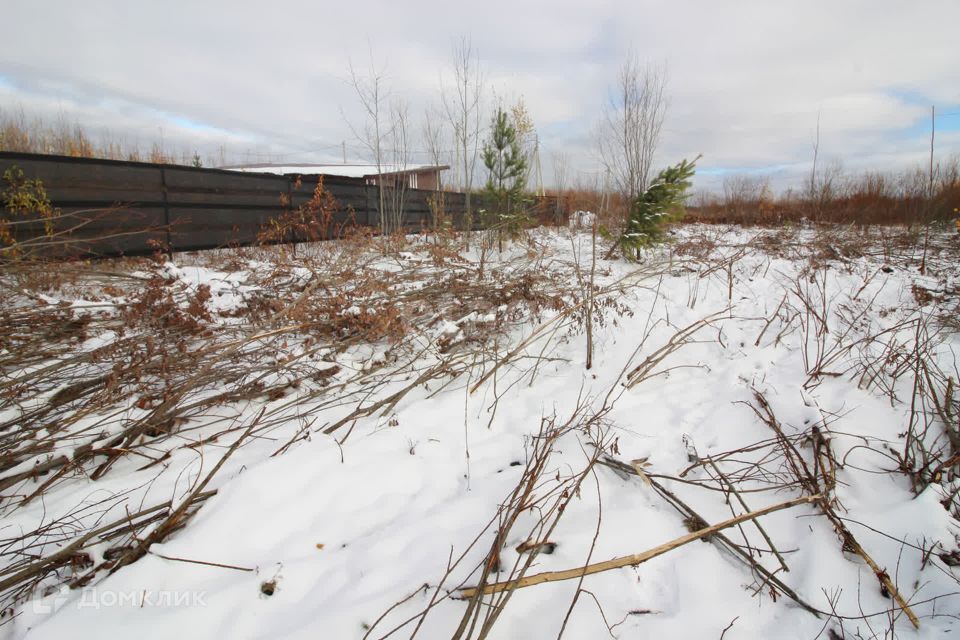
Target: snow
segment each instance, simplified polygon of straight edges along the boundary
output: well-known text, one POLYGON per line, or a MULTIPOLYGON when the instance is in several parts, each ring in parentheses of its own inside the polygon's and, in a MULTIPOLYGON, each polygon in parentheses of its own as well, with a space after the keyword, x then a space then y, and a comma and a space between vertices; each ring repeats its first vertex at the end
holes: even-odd
POLYGON ((378 169, 377 164, 319 164, 279 165, 262 164, 239 167, 223 167, 226 169, 243 172, 268 173, 280 175, 290 174, 311 175, 321 174, 345 177, 360 178, 398 172, 415 172, 425 170, 437 169, 436 165, 424 164, 412 164, 402 165, 381 164, 378 169))
POLYGON ((588 229, 592 227, 596 218, 596 214, 589 211, 578 210, 571 215, 569 221, 569 225, 571 228, 582 229, 588 229))
MULTIPOLYGON (((818 423, 828 430, 838 461, 836 494, 850 530, 888 572, 922 618, 916 632, 901 614, 894 627, 899 638, 960 637, 958 571, 915 548, 937 544, 947 553, 957 548, 958 524, 941 505, 942 492, 934 486, 914 497, 908 479, 871 442, 902 450, 909 409, 905 388, 893 400, 846 373, 808 384, 814 338, 777 310, 781 298, 810 283, 809 259, 752 251, 734 261, 730 275, 666 250, 639 264, 598 261, 597 287, 621 287, 616 297, 627 309, 594 326, 594 367, 586 371, 583 334, 572 325, 536 332, 558 317, 556 311, 515 328, 496 347, 501 355, 536 335, 524 353, 547 358, 533 374, 531 361, 516 361, 470 393, 479 376, 452 382, 430 381, 403 397, 389 414, 358 418, 349 439, 322 434, 319 425, 345 415, 351 407, 333 407, 321 414, 316 429, 281 456, 270 457, 303 424, 291 414, 289 427, 241 446, 215 478, 218 491, 185 527, 137 562, 88 587, 32 597, 0 631, 7 638, 115 637, 362 638, 383 613, 425 584, 431 586, 389 612, 369 637, 378 637, 425 608, 452 559, 471 549, 440 592, 466 582, 494 539, 490 529, 471 545, 519 482, 543 418, 567 419, 587 405, 594 411, 616 398, 603 421, 623 460, 647 459, 646 473, 677 477, 690 465, 691 454, 702 458, 771 439, 771 431, 748 405, 762 392, 789 436, 818 423), (633 389, 623 387, 624 374, 667 343, 677 330, 711 316, 715 317, 633 389), (162 556, 229 565, 242 570, 168 560, 162 556), (262 593, 263 582, 276 582, 272 596, 262 593)), ((605 618, 617 638, 717 638, 732 623, 726 638, 816 638, 841 624, 811 615, 780 594, 775 600, 743 563, 710 542, 695 542, 646 563, 590 576, 582 584, 596 599, 581 595, 564 633, 569 638, 606 637, 605 618)), ((649 549, 688 533, 678 512, 640 478, 597 466, 550 536, 557 548, 537 556, 529 574, 576 567, 649 549)), ((863 560, 843 548, 830 524, 809 504, 766 516, 760 521, 791 569, 777 575, 815 607, 858 619, 843 621, 845 637, 883 635, 891 605, 863 560)), ((822 272, 825 307, 835 329, 823 344, 828 349, 844 329, 861 336, 896 327, 915 307, 912 284, 943 290, 958 286, 957 270, 943 280, 898 267, 883 273, 884 255, 869 255, 830 262, 822 272)), ((178 496, 220 458, 225 446, 203 455, 177 449, 155 483, 134 470, 95 481, 79 476, 46 500, 3 515, 6 527, 26 529, 83 501, 129 490, 132 507, 178 496)), ((516 590, 489 637, 494 638, 556 638, 577 587, 576 579, 516 590)), ((209 285, 217 314, 237 309, 251 290, 242 273, 168 262, 159 270, 188 294, 209 285)), ((681 480, 660 480, 711 523, 744 511, 724 494, 697 487, 711 478, 701 466, 681 480)), ((590 237, 579 232, 539 232, 546 254, 541 269, 568 270, 575 255, 589 265, 590 237)), ((591 445, 585 431, 574 430, 562 436, 543 481, 582 469, 591 445)), ((496 323, 507 306, 438 320, 428 331, 436 341, 457 342, 471 325, 496 323)), ((425 616, 418 638, 450 638, 467 603, 446 598, 425 616)), ((676 245, 701 233, 716 243, 715 261, 766 232, 733 228, 719 231, 681 228, 676 245)), ((390 364, 385 347, 376 345, 339 355, 337 364, 356 370, 390 364)), ((797 496, 796 488, 743 494, 752 510, 797 496)), ((501 563, 511 567, 527 531, 518 525, 505 542, 501 563)), ((880 346, 865 343, 832 364, 841 373, 880 346)), ((725 531, 732 539, 765 547, 757 529, 748 524, 725 531)), ((960 341, 956 333, 945 335, 935 351, 948 367, 960 341)), ((355 304, 342 312, 353 317, 376 312, 355 304)), ((729 475, 742 467, 732 460, 719 463, 729 475)), ((778 562, 765 553, 761 562, 773 571, 778 562)), ((244 414, 251 420, 260 407, 253 401, 244 414)), ((757 451, 738 456, 754 462, 763 456, 757 451)), ((410 250, 401 259, 421 259, 421 251, 410 250)), ((410 637, 412 624, 394 637, 410 637)), ((763 480, 742 485, 760 490, 763 480)))

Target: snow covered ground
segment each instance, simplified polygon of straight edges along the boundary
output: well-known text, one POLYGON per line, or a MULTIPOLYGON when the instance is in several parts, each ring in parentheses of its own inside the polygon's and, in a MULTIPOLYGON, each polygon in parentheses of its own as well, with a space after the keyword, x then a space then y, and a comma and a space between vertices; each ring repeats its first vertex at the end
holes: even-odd
MULTIPOLYGON (((130 274, 170 293, 169 303, 196 325, 181 353, 170 353, 169 368, 211 339, 236 368, 224 372, 193 395, 129 393, 105 381, 94 412, 74 402, 51 450, 5 441, 5 454, 28 452, 1 473, 3 589, 8 607, 0 633, 9 638, 101 637, 490 638, 942 638, 960 636, 960 578, 957 513, 960 462, 948 431, 957 429, 959 237, 937 234, 923 259, 923 240, 895 230, 740 229, 688 226, 639 264, 596 259, 594 296, 590 296, 591 240, 587 233, 541 230, 480 262, 476 249, 443 256, 421 240, 390 256, 350 257, 350 278, 342 262, 260 254, 184 255, 130 274), (568 580, 548 581, 471 601, 460 588, 579 567, 641 552, 740 514, 815 493, 825 497, 743 523, 643 562, 568 580), (143 430, 119 443, 110 436, 172 404, 185 408, 161 435, 143 430), (310 299, 336 300, 336 316, 317 319, 298 306, 310 299), (312 322, 349 337, 340 348, 309 337, 312 322), (585 369, 587 317, 592 302, 593 368, 585 369), (30 475, 30 469, 60 457, 83 462, 30 475), (180 506, 194 515, 182 523, 163 519, 180 506), (866 555, 888 576, 895 593, 882 584, 866 555), (138 553, 143 541, 165 526, 161 540, 138 553), (203 404, 232 387, 245 393, 203 404), (268 282, 284 293, 270 307, 268 282), (401 329, 381 319, 413 319, 401 329), (915 629, 897 596, 919 620, 915 629), (255 395, 243 374, 258 377, 255 395), (351 286, 360 271, 374 277, 351 286)), ((42 410, 69 387, 43 387, 21 396, 13 384, 55 362, 145 334, 123 333, 120 320, 132 294, 87 281, 70 289, 23 296, 22 309, 56 309, 60 323, 93 312, 96 326, 64 349, 11 369, 12 341, 2 345, 5 438, 29 420, 53 420, 42 410)), ((93 357, 83 379, 111 373, 93 357)))

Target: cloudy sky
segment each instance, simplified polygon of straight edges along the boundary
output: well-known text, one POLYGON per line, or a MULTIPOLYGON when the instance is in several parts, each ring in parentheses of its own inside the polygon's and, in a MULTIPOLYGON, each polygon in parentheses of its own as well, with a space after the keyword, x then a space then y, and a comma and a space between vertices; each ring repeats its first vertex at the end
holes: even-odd
POLYGON ((337 161, 345 141, 350 161, 366 159, 346 120, 363 122, 349 81, 348 64, 367 69, 372 54, 393 95, 407 102, 415 121, 440 101, 441 87, 452 78, 452 48, 463 37, 472 38, 491 96, 525 99, 540 135, 543 171, 549 183, 554 154, 567 153, 579 179, 592 180, 599 169, 592 136, 620 64, 629 51, 668 68, 670 106, 657 159, 663 163, 703 153, 697 185, 715 188, 730 172, 768 175, 781 187, 809 170, 818 113, 821 125, 821 159, 842 161, 847 170, 897 169, 925 161, 929 152, 930 106, 936 105, 936 154, 943 159, 960 150, 960 1, 684 1, 660 2, 592 0, 429 2, 424 0, 275 2, 5 0, 0 33, 0 110, 80 123, 91 132, 147 147, 158 139, 172 149, 196 148, 204 155, 224 147, 227 161, 337 161))

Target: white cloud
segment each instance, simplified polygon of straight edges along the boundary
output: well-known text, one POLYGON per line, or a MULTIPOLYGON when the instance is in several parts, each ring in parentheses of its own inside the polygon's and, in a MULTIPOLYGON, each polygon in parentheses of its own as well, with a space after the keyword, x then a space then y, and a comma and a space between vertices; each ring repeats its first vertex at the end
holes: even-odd
MULTIPOLYGON (((960 78, 955 31, 960 21, 960 4, 951 0, 909 4, 891 0, 714 2, 681 0, 670 3, 493 0, 482 5, 418 0, 344 3, 180 2, 150 3, 7 0, 0 37, 0 105, 48 115, 62 113, 94 128, 108 127, 128 138, 153 141, 161 128, 166 138, 181 144, 225 145, 234 156, 271 151, 285 159, 333 159, 342 140, 356 148, 340 111, 354 112, 357 103, 348 82, 348 59, 363 69, 369 52, 385 69, 394 94, 411 102, 411 115, 418 119, 428 105, 437 103, 441 77, 450 78, 450 50, 462 34, 471 36, 491 84, 507 100, 523 95, 538 125, 545 152, 565 150, 573 157, 574 170, 595 170, 589 137, 621 58, 632 48, 645 59, 666 62, 670 72, 671 108, 659 157, 664 162, 704 152, 703 166, 715 169, 766 168, 787 176, 801 172, 809 161, 818 114, 821 122, 821 151, 857 167, 871 161, 887 169, 922 158, 929 104, 960 110, 960 78)), ((960 150, 955 135, 943 135, 937 151, 945 155, 960 150)))

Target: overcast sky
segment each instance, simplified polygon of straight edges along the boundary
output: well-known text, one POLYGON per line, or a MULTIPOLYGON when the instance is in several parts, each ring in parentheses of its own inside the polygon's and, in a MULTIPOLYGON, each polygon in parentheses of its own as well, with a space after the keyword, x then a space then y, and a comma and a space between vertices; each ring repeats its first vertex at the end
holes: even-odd
POLYGON ((371 52, 395 96, 407 101, 417 122, 429 106, 439 104, 440 86, 451 78, 452 48, 464 35, 471 38, 492 93, 508 100, 523 96, 539 131, 543 170, 549 183, 553 154, 566 151, 582 180, 597 174, 592 133, 626 52, 668 67, 670 106, 658 156, 660 164, 703 153, 697 185, 714 187, 730 172, 768 173, 779 187, 809 170, 818 112, 821 124, 821 159, 841 159, 847 169, 896 169, 924 162, 929 152, 930 106, 937 108, 937 157, 960 153, 960 1, 726 1, 618 2, 599 0, 432 2, 421 0, 306 2, 177 2, 4 0, 0 33, 0 108, 55 119, 59 117, 146 147, 160 138, 169 148, 226 149, 228 161, 338 161, 345 140, 351 162, 365 159, 343 116, 361 121, 348 79, 348 62, 365 69, 371 52))

